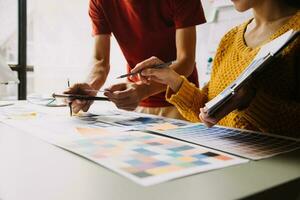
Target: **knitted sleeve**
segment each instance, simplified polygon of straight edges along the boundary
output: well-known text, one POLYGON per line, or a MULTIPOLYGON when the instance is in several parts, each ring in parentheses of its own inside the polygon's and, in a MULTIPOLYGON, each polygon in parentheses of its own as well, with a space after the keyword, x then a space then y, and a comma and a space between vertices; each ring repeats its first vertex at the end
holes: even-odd
POLYGON ((183 80, 183 82, 178 92, 174 94, 172 90, 168 87, 166 93, 166 100, 177 107, 178 111, 182 114, 183 117, 192 122, 199 122, 200 120, 199 118, 200 108, 204 107, 205 102, 207 102, 207 99, 208 85, 207 85, 201 90, 194 85, 194 84, 189 82, 184 76, 181 76, 183 80))
MULTIPOLYGON (((175 95, 172 90, 168 86, 166 93, 166 100, 170 103, 176 106, 178 110, 182 115, 183 117, 192 122, 200 122, 199 116, 200 112, 200 108, 204 107, 206 102, 208 101, 209 83, 201 89, 197 88, 194 84, 190 83, 186 78, 182 76, 183 80, 181 87, 175 95)), ((211 80, 218 79, 215 74, 217 73, 219 66, 226 51, 234 39, 235 35, 238 30, 238 27, 235 27, 228 32, 222 39, 219 45, 214 59, 212 72, 211 76, 211 80)))

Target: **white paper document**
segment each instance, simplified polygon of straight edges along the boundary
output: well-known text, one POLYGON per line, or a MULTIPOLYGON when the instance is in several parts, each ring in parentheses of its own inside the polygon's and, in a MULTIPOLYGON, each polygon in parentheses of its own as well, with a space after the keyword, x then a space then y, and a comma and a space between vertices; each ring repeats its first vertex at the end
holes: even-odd
POLYGON ((185 123, 170 119, 163 118, 147 115, 127 112, 109 111, 98 115, 92 114, 70 117, 67 114, 68 108, 52 108, 40 107, 35 105, 27 106, 17 106, 8 107, 0 109, 1 121, 25 133, 33 135, 47 142, 79 155, 113 171, 143 186, 149 186, 185 176, 247 162, 248 160, 244 159, 225 153, 176 140, 166 137, 159 136, 142 131, 137 131, 134 129, 170 130, 176 128, 185 126, 185 123), (53 110, 59 111, 56 114, 53 110))

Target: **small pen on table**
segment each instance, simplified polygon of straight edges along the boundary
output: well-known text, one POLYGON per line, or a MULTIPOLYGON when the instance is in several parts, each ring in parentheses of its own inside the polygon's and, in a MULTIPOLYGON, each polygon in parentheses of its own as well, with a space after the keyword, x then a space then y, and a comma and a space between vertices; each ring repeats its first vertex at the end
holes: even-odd
MULTIPOLYGON (((72 118, 72 102, 69 102, 70 115, 72 118)), ((68 78, 68 87, 70 87, 70 82, 68 78)))

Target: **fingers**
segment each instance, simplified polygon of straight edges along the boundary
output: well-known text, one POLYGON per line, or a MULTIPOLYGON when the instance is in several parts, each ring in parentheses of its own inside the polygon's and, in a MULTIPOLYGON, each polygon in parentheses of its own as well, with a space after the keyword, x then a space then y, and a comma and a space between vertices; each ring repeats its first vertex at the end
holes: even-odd
POLYGON ((78 105, 78 101, 77 103, 76 100, 72 102, 71 105, 73 113, 77 114, 81 109, 82 106, 79 104, 78 105))
POLYGON ((127 89, 120 91, 107 91, 103 94, 106 96, 111 100, 114 102, 123 101, 124 101, 129 98, 131 97, 134 92, 134 88, 127 88, 127 89))
POLYGON ((215 125, 219 120, 215 118, 209 116, 204 108, 200 108, 200 112, 199 117, 202 122, 208 127, 211 127, 215 125))
POLYGON ((72 94, 89 95, 96 95, 97 92, 93 90, 93 89, 89 84, 85 83, 77 83, 75 84, 70 87, 65 91, 63 92, 66 94, 72 94))
POLYGON ((127 88, 127 84, 125 83, 121 83, 113 85, 112 86, 106 89, 105 88, 106 92, 110 92, 119 91, 126 90, 127 88))
POLYGON ((154 56, 150 58, 145 60, 142 62, 137 64, 134 68, 134 69, 131 70, 131 72, 136 73, 134 72, 138 72, 146 68, 150 67, 154 65, 161 64, 164 62, 162 61, 156 57, 155 58, 154 56))
POLYGON ((141 77, 143 77, 145 81, 143 82, 148 83, 152 82, 151 81, 163 84, 168 84, 170 83, 171 75, 174 71, 173 70, 169 68, 160 69, 148 68, 150 69, 146 69, 141 72, 141 77))
POLYGON ((219 120, 220 120, 233 111, 237 109, 243 109, 249 106, 250 103, 254 97, 256 93, 255 89, 251 87, 246 85, 238 90, 233 97, 220 108, 213 116, 209 116, 204 108, 201 108, 200 111, 199 117, 200 119, 206 126, 211 127, 219 122, 219 120))
POLYGON ((205 123, 203 124, 209 128, 210 128, 215 125, 206 121, 205 120, 200 114, 199 117, 202 123, 205 123))
POLYGON ((87 104, 86 102, 85 106, 82 107, 82 111, 87 112, 88 111, 90 107, 93 102, 94 101, 87 101, 87 104))
POLYGON ((150 85, 152 79, 153 81, 154 79, 157 80, 156 76, 158 76, 159 72, 159 70, 150 69, 146 69, 144 70, 140 73, 139 74, 139 80, 143 83, 149 85, 150 85))
MULTIPOLYGON (((135 110, 139 103, 141 99, 141 98, 137 92, 136 86, 135 88, 134 86, 127 84, 123 84, 123 86, 126 85, 126 89, 123 87, 120 88, 124 90, 113 91, 115 90, 108 90, 103 94, 106 96, 120 109, 131 111, 135 110)), ((113 88, 111 89, 117 89, 115 88, 117 87, 113 88)))
POLYGON ((150 68, 148 69, 144 69, 140 74, 145 77, 149 77, 154 76, 156 77, 159 76, 160 72, 161 71, 164 69, 156 69, 150 68))
POLYGON ((74 100, 72 103, 72 109, 74 113, 77 113, 81 111, 81 110, 85 112, 87 112, 89 108, 93 102, 92 101, 80 100, 74 100))
MULTIPOLYGON (((65 91, 63 92, 66 94, 77 94, 82 95, 95 96, 97 95, 97 91, 88 84, 86 83, 77 83, 73 85, 65 91)), ((71 103, 73 112, 76 113, 77 113, 81 110, 85 112, 87 112, 93 102, 93 101, 78 100, 70 98, 66 98, 65 101, 67 103, 71 103)))
POLYGON ((143 83, 149 85, 150 85, 151 81, 150 83, 150 77, 142 76, 140 73, 139 75, 139 80, 143 83))
POLYGON ((139 101, 132 97, 127 97, 123 99, 111 99, 111 101, 115 104, 117 108, 129 111, 131 111, 135 110, 139 103, 139 101))

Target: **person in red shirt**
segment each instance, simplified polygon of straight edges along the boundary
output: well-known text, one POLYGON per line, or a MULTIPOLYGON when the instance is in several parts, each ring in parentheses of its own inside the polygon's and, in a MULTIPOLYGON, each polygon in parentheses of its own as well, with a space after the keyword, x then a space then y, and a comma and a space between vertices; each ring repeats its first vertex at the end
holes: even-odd
MULTIPOLYGON (((110 69, 110 41, 111 33, 115 37, 126 59, 128 72, 132 69, 139 63, 152 56, 156 56, 167 62, 177 60, 170 67, 180 74, 185 76, 198 87, 198 78, 195 63, 196 25, 205 23, 205 19, 202 6, 200 0, 94 0, 90 0, 89 13, 92 22, 93 34, 95 40, 94 59, 93 68, 90 74, 88 82, 75 84, 64 93, 92 95, 96 95, 96 91, 100 89, 104 84, 110 69)), ((114 85, 107 89, 104 94, 121 109, 159 115, 176 118, 181 118, 181 116, 175 107, 165 101, 165 86, 154 82, 147 85, 142 83, 134 77, 130 77, 126 82, 114 85)), ((92 102, 76 100, 72 102, 72 108, 75 113, 88 110, 92 102)))

